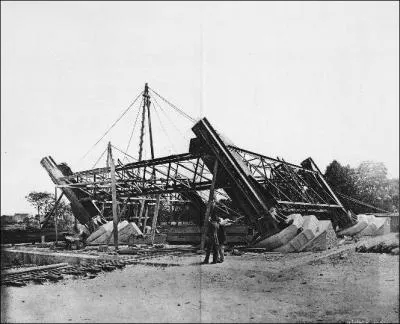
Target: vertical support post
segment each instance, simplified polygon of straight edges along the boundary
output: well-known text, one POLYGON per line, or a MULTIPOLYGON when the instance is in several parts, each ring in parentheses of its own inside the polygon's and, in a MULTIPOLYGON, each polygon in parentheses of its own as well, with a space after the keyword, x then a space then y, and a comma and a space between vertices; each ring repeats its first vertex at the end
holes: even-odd
POLYGON ((155 209, 152 222, 151 237, 151 244, 154 244, 155 235, 157 222, 159 210, 160 204, 160 195, 159 193, 156 197, 156 202, 155 209))
POLYGON ((145 228, 147 224, 148 217, 148 213, 149 207, 148 205, 145 210, 145 215, 143 223, 143 229, 142 231, 144 235, 145 233, 145 228))
POLYGON ((117 211, 116 190, 116 184, 115 171, 115 167, 114 162, 112 156, 111 142, 109 142, 108 145, 108 158, 107 160, 110 168, 111 180, 112 202, 113 224, 113 228, 114 240, 115 250, 118 251, 118 215, 117 211))
POLYGON ((137 223, 138 221, 138 227, 140 227, 140 224, 142 219, 145 206, 145 200, 144 198, 141 202, 141 208, 139 213, 139 217, 137 223))
POLYGON ((55 228, 56 242, 56 246, 58 242, 58 225, 57 208, 58 203, 57 198, 57 187, 55 187, 55 205, 54 209, 55 208, 54 212, 55 218, 54 217, 55 223, 55 228))
POLYGON ((215 184, 217 176, 218 164, 218 159, 216 158, 214 165, 213 173, 213 177, 210 189, 208 202, 207 205, 202 231, 200 247, 201 250, 204 250, 205 241, 208 227, 208 220, 210 216, 211 208, 214 198, 214 194, 215 184))

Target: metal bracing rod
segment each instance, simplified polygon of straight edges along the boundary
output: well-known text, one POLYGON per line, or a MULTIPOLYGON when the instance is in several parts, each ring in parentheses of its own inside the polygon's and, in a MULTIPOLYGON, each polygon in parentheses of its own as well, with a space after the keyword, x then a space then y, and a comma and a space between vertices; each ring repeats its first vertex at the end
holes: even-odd
POLYGON ((202 154, 182 153, 184 154, 173 155, 157 158, 150 160, 145 160, 126 164, 122 166, 117 168, 117 170, 133 169, 138 168, 144 166, 154 166, 165 163, 172 162, 170 163, 184 161, 192 159, 196 159, 198 157, 202 157, 202 154))
POLYGON ((319 176, 315 174, 313 175, 306 174, 307 176, 306 180, 308 185, 312 185, 311 186, 310 188, 320 197, 322 201, 326 202, 325 198, 326 199, 331 200, 332 198, 334 202, 335 200, 326 190, 319 182, 317 178, 315 177, 319 176), (319 195, 315 189, 314 191, 314 187, 316 183, 321 190, 322 188, 322 193, 321 191, 319 195), (324 194, 325 200, 324 198, 320 196, 320 195, 324 194), (309 177, 310 175, 310 179, 309 177))
POLYGON ((102 217, 104 217, 104 213, 103 215, 104 210, 100 210, 96 203, 98 201, 91 199, 93 200, 91 200, 93 204, 101 216, 102 217))
MULTIPOLYGON (((299 182, 299 184, 294 177, 291 175, 293 174, 285 164, 282 164, 288 175, 291 179, 298 187, 306 185, 303 183, 299 182)), ((310 197, 306 191, 303 192, 302 189, 300 189, 304 196, 304 197, 309 198, 306 200, 313 202, 314 202, 314 198, 313 200, 311 196, 310 197)))
MULTIPOLYGON (((292 181, 291 182, 286 180, 285 178, 285 182, 289 185, 294 189, 295 189, 298 194, 299 194, 301 198, 307 200, 305 201, 309 201, 314 202, 314 199, 310 199, 312 198, 307 194, 304 191, 304 195, 300 188, 296 188, 292 183, 293 181, 298 187, 299 185, 299 184, 291 175, 289 170, 287 170, 286 166, 285 166, 282 164, 285 168, 288 176, 290 177, 292 181)), ((273 171, 277 173, 282 179, 283 177, 280 171, 276 169, 273 171)), ((306 183, 305 183, 306 185, 308 184, 306 183)), ((322 200, 325 202, 323 199, 322 200)))
POLYGON ((268 183, 269 183, 277 189, 280 193, 288 199, 290 199, 284 192, 279 189, 279 187, 274 184, 270 179, 266 178, 265 178, 268 183))
POLYGON ((283 162, 277 159, 272 158, 264 155, 249 151, 238 147, 233 145, 227 145, 228 149, 231 149, 237 151, 241 151, 250 155, 257 156, 261 158, 267 159, 275 162, 282 163, 289 165, 295 168, 303 170, 307 172, 314 173, 316 173, 316 171, 309 170, 304 168, 301 166, 297 165, 287 162, 283 162))
MULTIPOLYGON (((195 186, 188 188, 183 186, 179 187, 159 188, 150 187, 148 188, 143 188, 143 192, 136 192, 130 191, 130 193, 127 197, 124 193, 125 192, 118 191, 118 198, 121 199, 132 198, 130 197, 139 196, 157 194, 162 194, 170 192, 171 193, 194 191, 198 191, 207 190, 210 188, 210 182, 206 183, 197 184, 196 186, 195 186)), ((97 196, 89 195, 96 200, 101 200, 99 201, 105 200, 104 195, 95 195, 97 196)), ((108 198, 111 194, 105 194, 108 198)))
POLYGON ((309 158, 312 165, 316 168, 318 172, 317 173, 319 177, 330 193, 333 197, 336 202, 341 206, 343 210, 347 213, 347 212, 344 208, 337 196, 336 196, 334 192, 330 187, 324 178, 323 174, 322 173, 311 157, 309 158))
MULTIPOLYGON (((316 196, 322 200, 325 204, 327 202, 314 190, 312 186, 303 179, 288 166, 289 164, 285 161, 280 161, 278 160, 288 173, 288 177, 289 175, 295 183, 297 183, 296 182, 290 174, 292 174, 299 179, 300 183, 302 183, 312 190, 316 196)), ((264 160, 261 156, 257 158, 261 161, 256 165, 249 163, 249 167, 251 171, 252 169, 258 173, 262 176, 264 176, 269 183, 270 183, 283 194, 289 199, 281 190, 270 181, 266 175, 264 160), (264 174, 261 173, 259 169, 260 169, 260 162, 263 166, 263 168, 264 174)), ((241 152, 239 153, 244 160, 248 162, 253 162, 254 160, 255 159, 248 160, 246 157, 245 152, 241 152)), ((310 198, 306 200, 313 201, 314 201, 311 196, 310 197, 308 193, 305 193, 305 197, 306 197, 310 198)), ((271 172, 272 170, 271 166, 270 165, 269 168, 271 172)), ((280 173, 278 174, 282 177, 280 173)))
MULTIPOLYGON (((86 190, 98 190, 102 188, 109 188, 110 181, 99 183, 79 183, 62 185, 58 185, 57 188, 73 188, 77 189, 86 188, 86 190)), ((211 183, 211 180, 195 183, 193 184, 189 179, 185 178, 181 179, 177 178, 169 178, 178 183, 176 186, 181 185, 186 188, 194 188, 197 186, 203 186, 211 183)), ((167 180, 162 178, 160 179, 147 179, 141 182, 142 184, 146 184, 155 186, 161 188, 166 184, 167 180), (162 182, 158 185, 157 182, 162 182)), ((130 185, 137 186, 136 181, 127 179, 118 181, 116 185, 122 190, 130 188, 122 185, 130 185)), ((156 170, 157 173, 162 171, 156 170)), ((224 186, 224 188, 228 188, 228 186, 224 186)), ((140 187, 137 188, 140 190, 140 187)))
MULTIPOLYGON (((45 225, 52 215, 56 209, 64 194, 63 190, 61 194, 58 198, 55 203, 55 204, 50 212, 50 213, 47 214, 44 218, 41 224, 42 224, 42 228, 45 225)), ((57 186, 56 187, 57 189, 57 186)))
MULTIPOLYGON (((276 186, 267 178, 265 174, 264 174, 259 170, 257 169, 259 168, 254 168, 254 171, 258 172, 263 178, 264 179, 270 183, 280 192, 288 199, 290 199, 287 195, 276 186)), ((274 197, 275 199, 277 198, 275 197, 274 197)))
MULTIPOLYGON (((292 170, 288 170, 289 168, 285 165, 284 164, 285 169, 286 169, 298 178, 299 180, 303 182, 303 185, 305 185, 311 189, 315 194, 316 195, 320 198, 322 202, 327 203, 313 188, 306 180, 301 177, 295 172, 292 170)), ((307 194, 308 196, 308 193, 307 194)))
POLYGON ((338 205, 322 204, 307 203, 301 202, 282 201, 278 201, 279 204, 294 205, 306 206, 317 207, 321 207, 338 208, 342 208, 342 207, 338 205))
POLYGON ((326 193, 328 197, 337 202, 337 199, 335 198, 335 194, 332 194, 330 188, 328 189, 327 187, 322 180, 320 174, 316 174, 315 177, 315 181, 318 185, 320 187, 325 191, 327 189, 326 193))
POLYGON ((200 160, 200 158, 198 158, 196 162, 196 164, 194 172, 193 180, 192 182, 194 183, 196 179, 196 175, 198 167, 200 160))
MULTIPOLYGON (((200 183, 195 186, 190 187, 190 181, 189 179, 185 177, 184 180, 180 180, 177 178, 174 179, 175 183, 177 182, 185 186, 189 189, 193 190, 194 189, 201 189, 205 190, 202 188, 198 188, 199 184, 201 186, 208 185, 208 182, 206 183, 200 183)), ((109 183, 108 179, 107 181, 95 183, 84 183, 76 184, 76 183, 70 186, 71 187, 76 187, 80 185, 82 185, 86 187, 86 188, 91 185, 97 185, 95 189, 99 189, 98 185, 102 183, 105 184, 109 183)), ((121 181, 118 181, 116 185, 120 188, 120 185, 129 185, 129 182, 131 182, 135 185, 140 189, 135 183, 134 180, 125 180, 121 181)), ((142 183, 148 183, 160 188, 162 190, 163 190, 163 186, 159 186, 152 180, 143 180, 142 183)), ((156 169, 155 171, 160 173, 165 176, 165 173, 160 170, 156 169)), ((166 178, 168 179, 161 179, 159 180, 169 181, 169 177, 166 178)), ((194 171, 189 169, 190 168, 184 167, 187 169, 192 172, 194 171)), ((172 171, 178 171, 174 168, 170 168, 174 170, 172 171)), ((132 194, 136 194, 131 190, 130 190, 132 194)), ((180 174, 176 172, 178 177, 180 174)), ((178 166, 183 166, 180 164, 178 164, 178 166)), ((129 191, 129 188, 122 188, 124 189, 128 189, 129 191)), ((149 173, 152 171, 146 171, 149 173)), ((207 178, 203 176, 203 178, 207 179, 207 178)), ((210 183, 212 181, 210 180, 209 180, 210 183)))
MULTIPOLYGON (((279 170, 275 169, 274 168, 273 172, 278 175, 282 178, 285 184, 286 184, 292 188, 291 192, 292 192, 296 194, 303 200, 304 200, 304 197, 300 191, 296 188, 283 176, 279 170)), ((289 190, 289 187, 288 188, 289 190)))
MULTIPOLYGON (((183 153, 183 154, 174 155, 158 158, 151 160, 146 160, 124 164, 124 165, 116 167, 116 171, 122 171, 128 169, 132 170, 139 168, 143 166, 150 166, 172 162, 184 161, 186 160, 195 159, 202 156, 202 154, 183 153)), ((107 167, 97 168, 92 170, 88 170, 77 172, 69 176, 63 177, 62 176, 61 180, 77 180, 74 178, 81 176, 89 176, 95 174, 99 175, 102 174, 109 174, 111 168, 107 167)))
MULTIPOLYGON (((146 196, 135 197, 131 197, 125 198, 124 202, 117 201, 117 205, 126 205, 124 204, 133 205, 138 205, 140 201, 144 200, 149 201, 156 201, 156 199, 151 197, 155 196, 153 194, 146 196)), ((161 194, 160 196, 161 201, 170 201, 178 203, 187 203, 191 202, 190 200, 178 199, 168 199, 163 196, 166 194, 161 194)), ((104 204, 112 204, 112 200, 100 200, 102 201, 96 200, 92 200, 95 202, 100 202, 104 204)))
MULTIPOLYGON (((198 157, 185 154, 178 156, 173 156, 172 159, 173 162, 177 162, 184 159, 185 158, 198 158, 198 157)), ((151 161, 150 165, 160 165, 160 167, 167 167, 159 164, 170 162, 172 161, 169 161, 164 158, 161 159, 158 159, 160 161, 156 161, 160 163, 154 163, 157 159, 153 160, 154 161, 151 161)), ((143 166, 147 166, 147 164, 145 163, 136 163, 133 165, 131 165, 131 171, 135 168, 139 169, 143 166)), ((127 171, 129 170, 126 167, 122 168, 116 168, 117 173, 119 174, 119 172, 123 171, 127 171)), ((110 181, 108 176, 104 176, 103 178, 108 180, 104 181, 96 181, 96 183, 101 183, 110 181)), ((194 172, 191 169, 181 164, 178 164, 182 167, 186 169, 191 172, 194 172)), ((106 167, 100 171, 107 172, 107 175, 109 171, 106 167)), ((80 183, 78 178, 74 181, 78 180, 78 183, 80 183)), ((100 174, 100 173, 97 174, 98 178, 100 174)), ((75 177, 79 174, 74 174, 75 177)), ((201 176, 206 179, 208 179, 204 176, 201 176)), ((149 174, 152 171, 148 171, 149 174)), ((147 161, 143 161, 141 162, 145 162, 147 161)), ((132 172, 130 175, 132 176, 132 172)), ((94 175, 93 172, 92 175, 94 175)), ((88 175, 87 173, 86 176, 88 175)))

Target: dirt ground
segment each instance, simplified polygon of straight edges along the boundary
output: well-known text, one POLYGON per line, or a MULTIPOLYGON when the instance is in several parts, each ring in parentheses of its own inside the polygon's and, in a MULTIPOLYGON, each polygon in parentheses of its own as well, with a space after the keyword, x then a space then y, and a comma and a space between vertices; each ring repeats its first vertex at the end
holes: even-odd
POLYGON ((23 288, 9 287, 2 289, 1 322, 8 322, 353 322, 399 322, 399 257, 385 254, 362 254, 350 251, 291 269, 276 270, 291 261, 280 262, 279 256, 247 253, 241 256, 228 255, 225 262, 221 264, 200 265, 203 255, 194 255, 162 257, 158 261, 178 264, 182 266, 164 267, 141 265, 129 265, 125 269, 101 274, 93 279, 70 279, 42 285, 30 284, 23 288))

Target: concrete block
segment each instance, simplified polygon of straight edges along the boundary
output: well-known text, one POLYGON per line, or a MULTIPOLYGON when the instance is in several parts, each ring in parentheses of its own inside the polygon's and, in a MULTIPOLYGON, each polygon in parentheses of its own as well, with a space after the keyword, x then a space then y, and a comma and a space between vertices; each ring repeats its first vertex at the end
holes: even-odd
MULTIPOLYGON (((118 232, 118 243, 121 244, 130 244, 130 238, 131 236, 135 237, 136 236, 140 236, 137 234, 142 232, 138 231, 138 228, 132 225, 134 224, 137 225, 134 223, 128 223, 123 226, 122 225, 118 232)), ((110 237, 109 244, 114 244, 114 240, 113 233, 110 237)))
POLYGON ((309 215, 307 216, 303 216, 304 222, 302 227, 303 231, 297 235, 291 240, 286 244, 274 250, 274 251, 283 253, 296 252, 300 251, 302 248, 304 246, 313 239, 317 234, 319 230, 319 222, 317 218, 313 215, 309 215))
POLYGON ((333 247, 337 246, 337 237, 332 225, 331 221, 327 220, 319 220, 319 231, 317 235, 309 242, 301 248, 301 251, 323 251, 333 247))
POLYGON ((383 228, 385 221, 386 223, 386 218, 382 217, 379 217, 379 218, 372 215, 367 215, 370 216, 368 226, 361 231, 360 231, 359 235, 362 236, 372 236, 377 235, 380 229, 383 228))
POLYGON ((359 233, 368 226, 368 220, 363 220, 365 219, 358 221, 357 224, 354 225, 339 232, 338 235, 342 235, 353 236, 359 233))
POLYGON ((87 238, 86 242, 89 243, 90 243, 97 239, 101 236, 105 234, 107 232, 111 232, 113 227, 113 225, 112 221, 111 221, 101 226, 87 238))
POLYGON ((293 214, 288 216, 288 219, 293 219, 293 223, 276 234, 271 236, 260 242, 254 245, 254 247, 259 247, 264 248, 271 251, 286 244, 295 237, 298 233, 299 228, 301 228, 304 222, 303 217, 299 214, 293 214))
POLYGON ((135 231, 135 235, 139 236, 144 234, 141 232, 143 231, 141 231, 135 222, 132 222, 130 223, 133 228, 135 231))
POLYGON ((381 226, 375 231, 374 236, 377 236, 389 234, 391 232, 390 223, 390 218, 388 217, 381 217, 385 219, 385 220, 382 226, 381 226))

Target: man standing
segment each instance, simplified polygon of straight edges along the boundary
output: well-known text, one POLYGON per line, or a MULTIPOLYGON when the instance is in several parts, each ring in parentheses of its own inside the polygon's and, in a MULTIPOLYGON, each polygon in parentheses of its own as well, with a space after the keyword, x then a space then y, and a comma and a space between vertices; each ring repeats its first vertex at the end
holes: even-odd
POLYGON ((218 262, 221 263, 224 261, 224 246, 226 243, 226 231, 225 226, 227 226, 231 225, 231 220, 229 219, 224 219, 220 217, 218 217, 218 222, 219 226, 218 230, 219 250, 219 258, 218 262))
POLYGON ((209 222, 208 227, 206 242, 206 256, 204 262, 203 260, 203 264, 208 264, 211 251, 212 249, 213 253, 213 264, 216 264, 218 261, 219 248, 218 233, 219 224, 218 224, 216 215, 212 215, 209 222))
POLYGON ((225 227, 223 223, 223 219, 220 217, 218 217, 218 226, 219 224, 218 232, 218 236, 219 246, 218 251, 219 257, 218 262, 221 263, 224 261, 224 245, 226 242, 226 236, 225 227))

